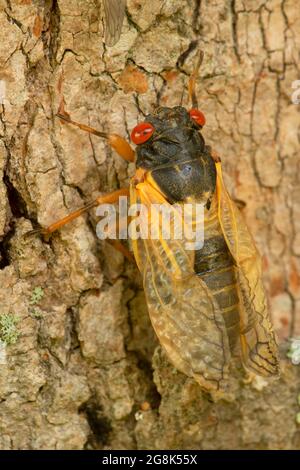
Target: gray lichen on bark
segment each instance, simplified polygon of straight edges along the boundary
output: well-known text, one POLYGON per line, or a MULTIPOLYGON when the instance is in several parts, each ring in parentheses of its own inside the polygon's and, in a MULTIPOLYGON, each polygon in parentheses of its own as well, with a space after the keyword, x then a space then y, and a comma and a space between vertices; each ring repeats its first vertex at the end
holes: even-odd
POLYGON ((75 120, 128 137, 131 128, 158 104, 170 106, 187 103, 187 76, 191 71, 199 47, 206 53, 198 86, 199 101, 207 119, 204 138, 221 154, 228 186, 234 198, 240 202, 264 259, 264 274, 274 322, 281 340, 300 334, 300 265, 299 107, 291 103, 292 81, 299 79, 300 13, 297 0, 151 1, 127 0, 127 14, 120 42, 111 49, 104 46, 101 2, 94 0, 0 0, 0 78, 5 84, 5 95, 0 112, 0 314, 8 313, 19 317, 20 336, 16 344, 6 347, 6 363, 0 366, 0 449, 163 448, 285 448, 299 448, 299 434, 295 419, 300 382, 299 369, 283 360, 282 379, 270 384, 260 381, 249 385, 233 374, 231 396, 214 404, 193 381, 173 369, 159 348, 150 323, 137 270, 110 246, 100 243, 95 234, 96 217, 93 211, 64 228, 47 242, 38 237, 24 238, 24 234, 38 223, 45 226, 103 192, 126 186, 135 168, 122 161, 99 139, 62 124, 55 115, 63 98, 67 110, 75 120), (43 298, 32 306, 32 293, 36 287, 43 289, 43 298))

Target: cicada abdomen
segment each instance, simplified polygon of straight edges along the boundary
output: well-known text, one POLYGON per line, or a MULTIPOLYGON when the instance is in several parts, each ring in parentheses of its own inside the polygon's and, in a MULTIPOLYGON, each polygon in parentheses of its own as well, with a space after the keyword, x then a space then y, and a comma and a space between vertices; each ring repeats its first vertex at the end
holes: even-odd
POLYGON ((209 209, 205 209, 204 230, 204 243, 203 248, 195 252, 195 261, 194 265, 195 273, 202 278, 213 296, 219 308, 224 320, 232 354, 238 353, 240 328, 239 300, 237 284, 237 278, 235 264, 234 260, 228 248, 222 232, 218 216, 218 206, 216 193, 211 200, 209 209))

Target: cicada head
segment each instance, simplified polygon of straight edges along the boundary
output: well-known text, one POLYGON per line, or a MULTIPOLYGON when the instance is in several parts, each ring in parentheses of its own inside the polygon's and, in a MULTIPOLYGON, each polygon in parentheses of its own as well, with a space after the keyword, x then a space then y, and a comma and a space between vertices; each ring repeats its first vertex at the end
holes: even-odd
POLYGON ((203 152, 205 144, 202 136, 199 131, 199 127, 191 117, 185 108, 179 106, 174 108, 160 107, 153 114, 145 116, 145 122, 138 125, 132 132, 132 140, 138 144, 137 149, 137 165, 149 170, 156 168, 161 165, 179 163, 188 159, 195 159, 203 152), (146 131, 145 140, 140 141, 136 136, 139 127, 143 133, 143 126, 146 131), (147 134, 147 124, 149 130, 147 134))
POLYGON ((137 167, 149 171, 157 184, 170 202, 176 202, 183 201, 190 197, 195 197, 199 200, 208 200, 215 189, 216 174, 214 162, 206 145, 201 130, 205 122, 204 114, 194 108, 189 112, 181 106, 172 108, 164 107, 157 108, 154 113, 146 116, 144 122, 139 124, 132 130, 131 137, 133 142, 137 144, 137 167))

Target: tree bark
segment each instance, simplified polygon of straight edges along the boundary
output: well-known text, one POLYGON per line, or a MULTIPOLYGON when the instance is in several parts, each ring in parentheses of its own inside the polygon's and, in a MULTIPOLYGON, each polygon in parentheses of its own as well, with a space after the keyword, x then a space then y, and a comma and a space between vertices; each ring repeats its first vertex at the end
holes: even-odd
POLYGON ((16 318, 15 337, 5 348, 5 358, 0 368, 0 449, 7 449, 296 449, 300 444, 296 415, 300 410, 297 400, 300 388, 299 368, 286 359, 287 338, 300 336, 300 265, 299 105, 292 103, 292 83, 299 79, 300 13, 298 0, 185 0, 129 0, 121 38, 116 46, 107 49, 103 43, 102 4, 96 0, 0 0, 0 175, 0 314, 16 318), (230 393, 214 404, 195 382, 171 367, 157 342, 150 323, 138 270, 110 246, 98 240, 95 229, 97 219, 94 210, 54 234, 48 242, 37 236, 27 238, 23 235, 38 224, 46 226, 102 193, 127 186, 135 165, 124 162, 100 139, 63 124, 55 116, 61 102, 74 120, 128 137, 131 129, 158 105, 188 105, 187 82, 200 49, 206 53, 197 84, 199 103, 208 120, 203 132, 206 140, 221 156, 229 190, 242 209, 263 257, 264 277, 272 314, 282 349, 282 377, 277 381, 258 380, 247 384, 238 370, 232 372, 230 393))

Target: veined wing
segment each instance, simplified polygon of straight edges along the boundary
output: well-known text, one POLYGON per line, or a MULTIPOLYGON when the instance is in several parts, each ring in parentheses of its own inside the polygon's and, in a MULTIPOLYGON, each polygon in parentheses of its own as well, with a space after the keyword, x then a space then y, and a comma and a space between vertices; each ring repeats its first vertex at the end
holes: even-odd
POLYGON ((142 203, 148 210, 148 215, 141 219, 141 231, 150 230, 149 226, 154 217, 159 221, 158 240, 152 238, 133 240, 134 255, 143 277, 144 288, 151 321, 156 333, 170 360, 178 370, 193 378, 204 388, 209 391, 223 389, 228 373, 228 365, 230 358, 228 339, 223 318, 216 303, 206 285, 194 272, 193 261, 193 253, 188 253, 185 248, 185 240, 172 238, 168 240, 163 238, 162 219, 156 209, 149 215, 151 207, 155 204, 162 204, 169 207, 171 215, 170 220, 173 229, 178 217, 176 209, 166 201, 158 190, 146 181, 135 186, 131 185, 131 204, 142 203))
POLYGON ((279 367, 278 350, 275 336, 269 316, 266 298, 262 281, 261 259, 257 251, 252 237, 241 214, 230 197, 225 187, 222 176, 221 163, 217 163, 217 186, 219 218, 225 240, 236 263, 241 307, 241 338, 242 356, 245 366, 259 375, 266 376, 279 374, 279 367))

